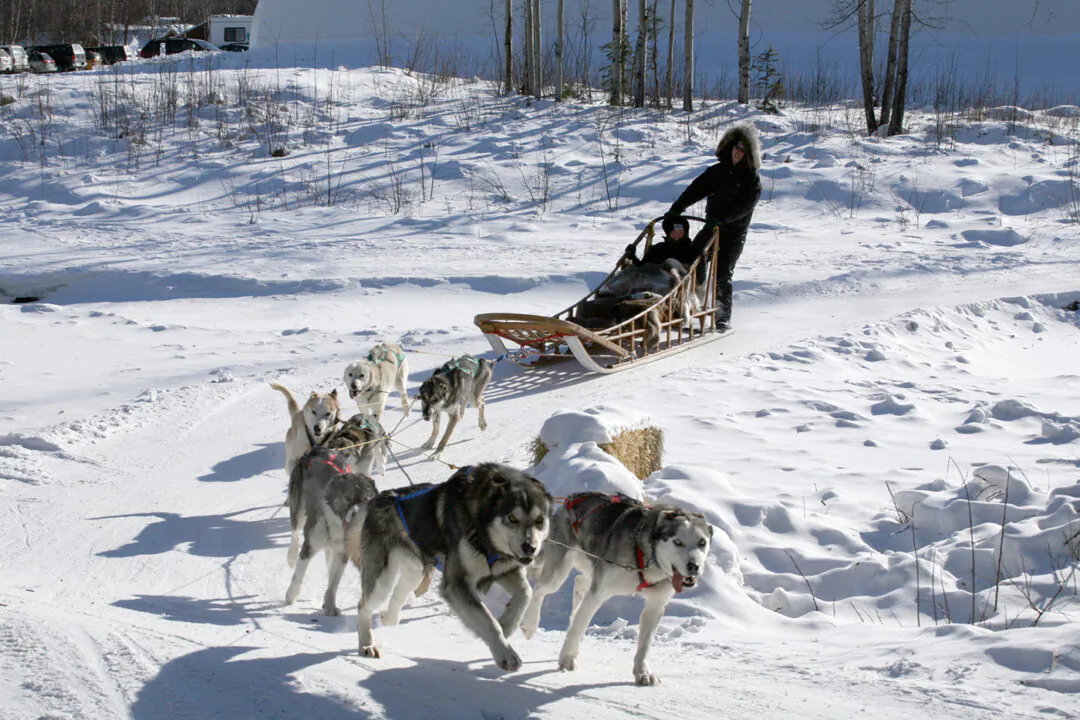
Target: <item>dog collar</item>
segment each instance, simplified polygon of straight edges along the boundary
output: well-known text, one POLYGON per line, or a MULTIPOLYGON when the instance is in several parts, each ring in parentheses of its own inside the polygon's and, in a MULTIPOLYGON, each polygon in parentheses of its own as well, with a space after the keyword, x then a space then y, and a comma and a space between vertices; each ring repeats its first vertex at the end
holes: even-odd
MULTIPOLYGON (((318 460, 331 467, 340 474, 346 474, 351 472, 351 466, 349 463, 345 463, 343 468, 338 466, 336 463, 338 456, 337 454, 331 454, 328 458, 318 460)), ((308 462, 308 467, 310 467, 312 462, 316 462, 314 458, 308 462)))

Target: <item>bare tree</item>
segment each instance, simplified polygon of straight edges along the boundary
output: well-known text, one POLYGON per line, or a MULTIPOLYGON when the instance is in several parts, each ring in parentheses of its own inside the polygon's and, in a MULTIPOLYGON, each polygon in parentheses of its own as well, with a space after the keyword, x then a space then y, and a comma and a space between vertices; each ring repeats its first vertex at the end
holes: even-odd
POLYGON ((666 105, 669 110, 673 105, 673 75, 675 31, 676 0, 671 0, 669 19, 668 45, 667 56, 665 85, 666 105))
POLYGON ((896 77, 892 103, 892 112, 887 132, 890 136, 899 134, 903 132, 903 117, 905 109, 908 72, 909 43, 913 0, 896 0, 894 7, 894 13, 900 13, 900 35, 897 48, 896 77))
POLYGON ((542 26, 541 5, 540 0, 532 0, 532 52, 534 61, 532 66, 533 72, 533 96, 539 99, 542 95, 543 82, 542 65, 542 37, 541 30, 542 26))
POLYGON ((557 0, 556 16, 557 28, 555 52, 555 71, 556 75, 555 84, 555 98, 556 102, 561 102, 563 94, 564 30, 565 25, 564 12, 564 0, 557 0))
POLYGON ((897 53, 898 49, 902 14, 904 0, 895 0, 891 16, 889 41, 887 51, 884 84, 882 94, 881 125, 888 125, 890 121, 896 77, 897 53))
POLYGON ((646 75, 646 62, 648 27, 647 8, 647 0, 638 0, 638 35, 636 43, 634 61, 634 70, 633 97, 634 107, 644 107, 646 75))
POLYGON ((504 90, 508 94, 512 93, 514 88, 513 77, 513 11, 512 4, 513 0, 505 0, 505 18, 504 41, 504 51, 505 55, 504 62, 504 90))
POLYGON ((752 0, 742 0, 742 4, 739 22, 738 50, 739 58, 739 79, 738 102, 742 104, 749 104, 749 94, 750 86, 751 64, 749 34, 750 17, 752 0))
POLYGON ((874 104, 874 82, 873 71, 875 28, 875 0, 860 0, 858 11, 858 29, 860 53, 860 65, 865 116, 869 135, 875 133, 877 129, 874 104))
POLYGON ((622 104, 623 57, 622 56, 624 31, 623 18, 624 0, 613 0, 613 18, 611 52, 611 70, 610 74, 611 84, 611 93, 609 103, 614 106, 618 106, 622 104))
POLYGON ((524 43, 523 92, 527 95, 533 94, 533 66, 535 63, 535 50, 533 44, 533 0, 524 0, 524 43))
POLYGON ((694 44, 693 40, 694 26, 694 0, 686 0, 685 24, 684 29, 684 71, 683 94, 683 109, 687 112, 693 112, 694 44))

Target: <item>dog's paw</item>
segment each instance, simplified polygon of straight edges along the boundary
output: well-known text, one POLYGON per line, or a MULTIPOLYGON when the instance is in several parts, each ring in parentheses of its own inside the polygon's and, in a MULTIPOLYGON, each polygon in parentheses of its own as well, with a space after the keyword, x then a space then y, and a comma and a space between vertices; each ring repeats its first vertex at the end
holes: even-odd
POLYGON ((497 665, 502 669, 509 672, 515 672, 521 668, 522 662, 519 656, 513 648, 507 645, 494 653, 494 659, 497 665))
POLYGON ((395 626, 399 624, 399 612, 388 609, 380 614, 380 622, 383 626, 390 627, 395 626))
POLYGON ((285 599, 285 605, 292 605, 296 600, 299 593, 299 589, 294 589, 291 585, 286 594, 285 599))
POLYGON ((423 444, 418 447, 423 450, 429 450, 433 448, 435 443, 433 439, 424 442, 423 444))
POLYGON ((537 630, 537 625, 532 625, 522 624, 521 629, 522 634, 525 639, 531 640, 535 634, 537 630))
POLYGON ((486 431, 488 424, 485 420, 481 419, 478 424, 481 431, 486 431))
POLYGON ((381 658, 381 654, 378 648, 373 644, 360 647, 359 654, 364 657, 373 658, 381 658))
POLYGON ((326 616, 335 617, 340 615, 340 611, 336 604, 329 603, 331 604, 324 603, 323 607, 323 611, 326 616))
POLYGON ((564 652, 560 654, 559 661, 559 669, 562 671, 574 671, 576 668, 576 655, 572 655, 564 652))
POLYGON ((635 673, 635 683, 639 686, 652 686, 659 685, 660 681, 658 677, 650 672, 646 671, 647 672, 635 673))

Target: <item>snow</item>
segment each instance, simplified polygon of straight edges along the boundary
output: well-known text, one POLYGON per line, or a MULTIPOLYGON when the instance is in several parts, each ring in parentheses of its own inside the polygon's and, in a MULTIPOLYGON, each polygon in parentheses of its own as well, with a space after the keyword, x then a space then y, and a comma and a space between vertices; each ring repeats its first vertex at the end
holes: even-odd
MULTIPOLYGON (((1079 111, 1057 108, 1028 118, 942 117, 915 108, 906 136, 864 139, 857 107, 787 108, 777 117, 717 101, 687 115, 501 97, 482 81, 443 83, 394 70, 261 67, 222 56, 163 58, 103 72, 0 79, 14 102, 0 109, 0 296, 38 301, 0 304, 0 542, 6 550, 0 598, 0 718, 432 717, 441 718, 797 717, 1068 718, 1080 715, 1080 631, 1076 624, 1080 473, 1080 315, 1080 228, 1074 216, 1079 111), (705 514, 716 530, 710 562, 698 586, 671 601, 649 658, 663 685, 635 688, 631 670, 641 599, 615 598, 598 613, 573 674, 556 670, 570 608, 569 585, 548 599, 535 639, 511 638, 525 669, 504 675, 434 592, 408 602, 400 626, 380 629, 381 660, 356 655, 357 572, 349 569, 339 592, 342 617, 322 617, 323 563, 313 562, 298 604, 286 608, 288 524, 284 501, 285 402, 267 384, 278 379, 300 394, 339 386, 342 368, 381 340, 399 341, 410 353, 410 392, 451 355, 492 352, 471 321, 478 312, 552 313, 573 303, 608 272, 627 244, 706 165, 718 134, 735 120, 754 121, 765 143, 764 191, 735 280, 735 333, 712 344, 613 376, 590 376, 567 364, 528 368, 500 361, 486 399, 489 428, 482 434, 470 409, 443 456, 454 465, 496 460, 527 468, 538 435, 553 449, 535 471, 555 495, 582 488, 628 489, 705 514), (645 424, 664 431, 664 468, 640 482, 597 447, 615 429, 645 424), (152 114, 172 77, 178 97, 176 121, 152 114), (102 124, 99 113, 113 88, 132 113, 102 124), (219 102, 195 102, 212 86, 219 102)), ((452 470, 415 450, 430 428, 391 405, 384 416, 398 443, 382 488, 446 479, 452 470)))

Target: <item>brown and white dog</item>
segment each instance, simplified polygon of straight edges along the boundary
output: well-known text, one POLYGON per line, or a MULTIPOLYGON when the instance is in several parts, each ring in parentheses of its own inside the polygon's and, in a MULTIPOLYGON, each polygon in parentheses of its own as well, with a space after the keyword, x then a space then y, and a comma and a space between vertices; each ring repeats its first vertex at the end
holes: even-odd
POLYGON ((319 445, 329 437, 339 422, 340 409, 336 389, 328 393, 312 392, 303 407, 300 407, 292 392, 286 386, 273 381, 269 386, 286 396, 291 423, 285 438, 286 453, 285 470, 287 475, 291 477, 293 469, 299 460, 314 447, 319 445))

